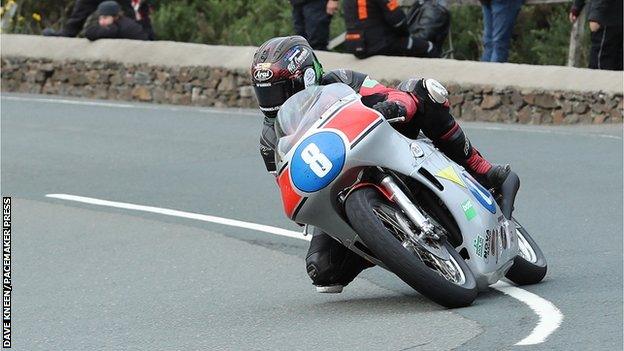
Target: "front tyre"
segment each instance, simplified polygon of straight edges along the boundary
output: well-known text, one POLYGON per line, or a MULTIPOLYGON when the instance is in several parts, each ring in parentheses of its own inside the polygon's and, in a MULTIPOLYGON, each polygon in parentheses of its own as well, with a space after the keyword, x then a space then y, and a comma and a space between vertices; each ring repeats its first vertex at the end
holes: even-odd
POLYGON ((546 274, 547 270, 547 264, 546 259, 540 248, 525 229, 514 219, 519 248, 519 255, 514 258, 514 263, 507 273, 505 277, 518 285, 536 284, 542 280, 546 274))
POLYGON ((354 191, 347 199, 345 205, 346 214, 352 226, 365 244, 386 266, 402 280, 428 298, 443 306, 451 308, 469 306, 477 296, 477 286, 473 274, 462 258, 444 238, 437 242, 437 249, 448 253, 448 260, 443 260, 428 251, 409 242, 401 233, 405 234, 405 224, 406 218, 401 211, 392 203, 384 198, 373 188, 365 187, 354 191))

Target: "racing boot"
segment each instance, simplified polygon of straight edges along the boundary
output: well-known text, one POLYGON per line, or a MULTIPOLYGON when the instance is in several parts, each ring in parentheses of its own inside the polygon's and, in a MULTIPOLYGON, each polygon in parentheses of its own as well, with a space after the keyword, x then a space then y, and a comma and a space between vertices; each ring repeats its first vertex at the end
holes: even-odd
POLYGON ((500 189, 502 185, 508 177, 511 171, 511 168, 509 164, 503 165, 492 165, 491 169, 486 174, 484 179, 480 181, 482 185, 489 189, 500 189))
POLYGON ((310 245, 306 259, 306 270, 316 288, 317 292, 322 293, 340 293, 346 285, 353 281, 358 274, 365 269, 373 266, 373 264, 362 258, 317 228, 314 228, 313 236, 310 245))
POLYGON ((447 156, 457 163, 461 165, 482 185, 488 189, 499 189, 511 171, 510 165, 494 165, 484 158, 476 148, 472 146, 471 142, 465 135, 459 124, 454 121, 452 127, 437 140, 434 142, 447 156))

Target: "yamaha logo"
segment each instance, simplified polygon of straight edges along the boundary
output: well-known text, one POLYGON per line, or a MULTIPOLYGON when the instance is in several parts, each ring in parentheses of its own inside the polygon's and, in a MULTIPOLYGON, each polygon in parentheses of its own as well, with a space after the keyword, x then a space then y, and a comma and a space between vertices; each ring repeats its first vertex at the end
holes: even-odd
POLYGON ((254 74, 254 79, 259 82, 265 81, 271 79, 273 76, 273 72, 269 69, 263 69, 259 70, 256 70, 254 74))

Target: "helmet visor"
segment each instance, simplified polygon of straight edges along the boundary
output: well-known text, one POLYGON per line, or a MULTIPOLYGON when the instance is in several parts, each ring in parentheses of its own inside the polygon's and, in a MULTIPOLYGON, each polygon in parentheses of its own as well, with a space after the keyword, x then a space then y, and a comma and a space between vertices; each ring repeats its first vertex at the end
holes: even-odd
POLYGON ((297 85, 294 81, 288 80, 281 81, 270 83, 256 83, 254 86, 255 93, 257 98, 260 109, 269 117, 274 117, 281 106, 288 98, 304 88, 296 89, 295 85, 297 85))

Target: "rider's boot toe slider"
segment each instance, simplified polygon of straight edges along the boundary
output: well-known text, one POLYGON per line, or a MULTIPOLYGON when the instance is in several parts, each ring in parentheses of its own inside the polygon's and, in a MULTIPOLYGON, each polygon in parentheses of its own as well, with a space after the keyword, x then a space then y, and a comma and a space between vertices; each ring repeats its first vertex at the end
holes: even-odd
POLYGON ((337 284, 339 285, 320 286, 316 286, 316 291, 319 293, 330 293, 334 294, 341 293, 344 287, 345 286, 337 284))

